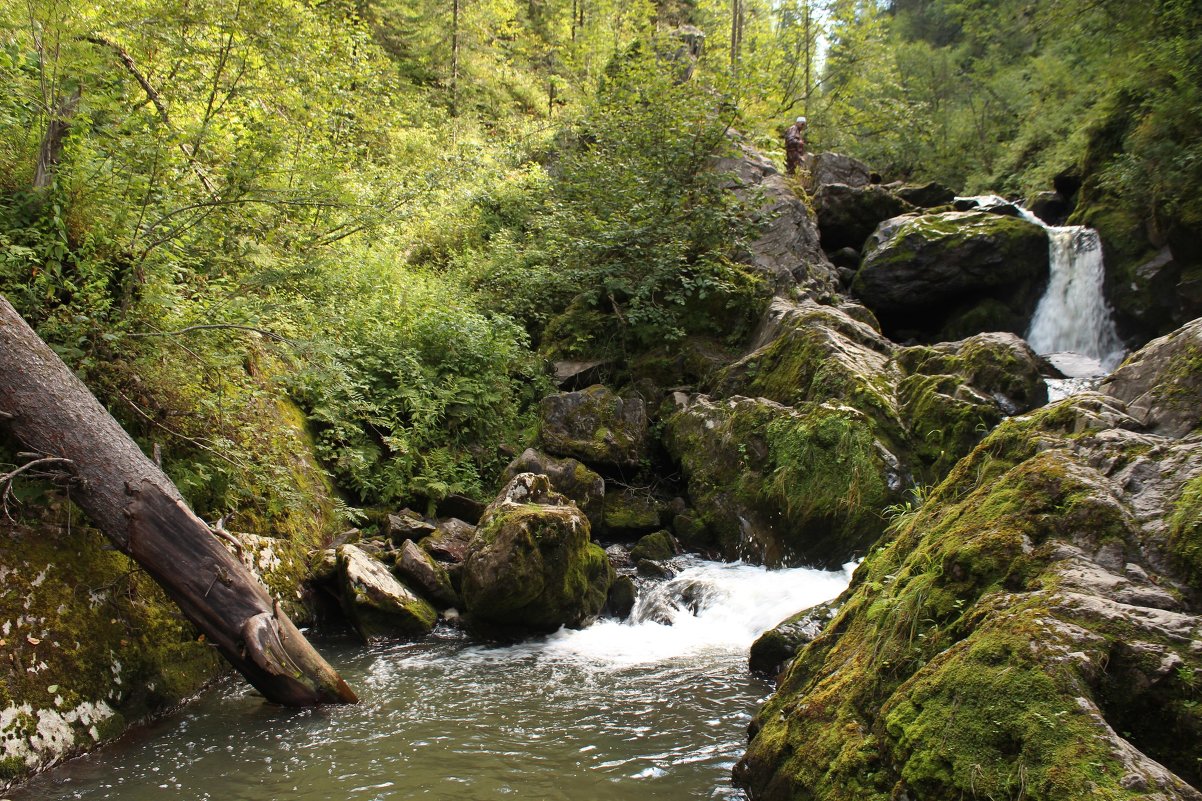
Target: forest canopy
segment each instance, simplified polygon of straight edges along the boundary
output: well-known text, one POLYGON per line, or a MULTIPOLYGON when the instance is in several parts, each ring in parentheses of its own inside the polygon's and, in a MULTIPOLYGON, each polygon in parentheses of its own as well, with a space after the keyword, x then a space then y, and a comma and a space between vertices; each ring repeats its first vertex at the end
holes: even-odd
POLYGON ((748 331, 763 293, 737 257, 756 222, 725 192, 709 164, 734 129, 779 159, 781 130, 799 113, 810 116, 811 150, 835 149, 867 160, 888 179, 939 180, 959 190, 989 189, 1029 195, 1066 176, 1086 188, 1090 207, 1171 238, 1202 224, 1202 209, 1192 191, 1202 177, 1202 39, 1197 2, 869 0, 635 0, 245 0, 92 2, 2 0, 0 9, 0 289, 148 449, 159 446, 166 469, 202 515, 248 510, 269 523, 297 501, 293 441, 273 420, 303 418, 352 518, 354 507, 437 500, 451 494, 486 495, 504 463, 527 443, 533 405, 549 387, 544 358, 627 355, 694 334, 736 340, 748 331), (705 39, 695 64, 685 43, 705 39))

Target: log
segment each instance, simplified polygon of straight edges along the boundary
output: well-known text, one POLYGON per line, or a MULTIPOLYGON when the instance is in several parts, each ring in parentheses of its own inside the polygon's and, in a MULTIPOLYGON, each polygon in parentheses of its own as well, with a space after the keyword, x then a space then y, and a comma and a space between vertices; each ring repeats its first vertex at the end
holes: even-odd
POLYGON ((74 474, 71 497, 114 545, 148 572, 188 618, 241 674, 270 701, 291 706, 358 702, 354 692, 305 639, 254 575, 218 541, 207 524, 191 511, 170 479, 151 461, 77 377, 22 319, 4 296, 0 294, 0 421, 29 449, 45 456, 69 460, 74 474))

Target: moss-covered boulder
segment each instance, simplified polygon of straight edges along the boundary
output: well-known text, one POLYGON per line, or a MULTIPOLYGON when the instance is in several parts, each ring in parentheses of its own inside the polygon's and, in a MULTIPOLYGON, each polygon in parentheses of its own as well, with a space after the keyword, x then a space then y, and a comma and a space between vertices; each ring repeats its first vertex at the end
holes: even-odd
POLYGON ((738 395, 766 398, 786 405, 832 401, 851 406, 864 413, 886 437, 895 436, 901 427, 893 396, 898 375, 889 361, 897 347, 868 324, 837 307, 825 306, 809 301, 799 303, 777 298, 769 308, 756 339, 757 347, 752 352, 719 373, 708 387, 712 395, 723 397, 738 395))
POLYGON ((696 516, 725 555, 771 565, 815 564, 836 567, 863 550, 880 535, 883 526, 879 513, 901 489, 903 482, 895 457, 873 437, 873 421, 857 409, 837 403, 804 403, 793 409, 763 398, 733 397, 720 402, 696 395, 666 422, 665 445, 682 466, 696 516))
POLYGON ((896 340, 911 338, 927 341, 958 338, 982 331, 1023 332, 1046 283, 1049 267, 1047 234, 1039 225, 1014 217, 979 211, 928 214, 906 219, 899 224, 885 221, 865 247, 863 262, 851 288, 857 297, 877 315, 886 333, 896 340), (981 328, 965 331, 967 320, 981 328), (982 315, 981 306, 991 310, 990 315, 982 315))
POLYGON ((904 184, 893 189, 893 193, 901 199, 914 206, 927 209, 943 206, 952 203, 955 197, 955 191, 937 182, 929 182, 924 184, 904 184))
POLYGON ((898 349, 894 362, 904 374, 897 387, 898 403, 908 436, 908 462, 915 474, 917 483, 924 484, 939 480, 1006 416, 1026 412, 1047 402, 1047 387, 1041 375, 1039 359, 1024 340, 1012 334, 987 333, 956 342, 898 349))
POLYGON ((615 468, 638 466, 647 455, 647 414, 643 400, 636 397, 623 398, 602 385, 595 385, 582 391, 553 394, 544 398, 540 405, 540 440, 544 449, 554 455, 579 459, 587 464, 615 468))
POLYGON ((501 483, 506 486, 519 473, 533 473, 548 476, 553 490, 570 498, 585 514, 594 528, 601 527, 605 496, 605 482, 601 476, 576 459, 559 459, 529 448, 511 462, 502 474, 501 483))
POLYGON ((663 561, 671 558, 679 553, 679 546, 671 534, 666 529, 643 536, 630 551, 630 558, 636 562, 643 559, 648 559, 658 561, 663 561))
POLYGON ((42 507, 42 515, 0 525, 0 703, 0 788, 120 734, 128 725, 177 705, 221 672, 225 663, 197 633, 148 575, 112 547, 102 535, 82 521, 80 511, 56 499, 42 507))
POLYGON ((533 474, 520 474, 513 479, 501 496, 488 507, 472 542, 464 567, 462 593, 468 624, 480 634, 506 640, 534 633, 550 633, 563 626, 580 626, 599 614, 604 605, 614 574, 604 551, 590 540, 590 528, 587 518, 568 498, 552 491, 547 477, 533 474))
POLYGON ((397 638, 414 638, 429 634, 437 620, 437 612, 433 606, 396 578, 385 565, 354 545, 343 545, 338 550, 341 598, 344 610, 363 639, 368 642, 397 638))
POLYGON ((877 185, 854 187, 843 184, 829 184, 820 187, 813 198, 823 247, 828 252, 833 252, 841 248, 848 247, 860 250, 868 238, 882 221, 917 210, 915 206, 877 185))
POLYGON ((1172 436, 1180 436, 1202 425, 1202 317, 1168 335, 1153 341, 1130 358, 1104 382, 1103 391, 1128 403, 1128 410, 1157 433, 1172 436))
MULTIPOLYGON (((1202 681, 1202 584, 1189 563, 1197 543, 1198 487, 1202 485, 1202 438, 1197 427, 1180 436, 1157 432, 1156 420, 1145 423, 1113 395, 1083 394, 1002 423, 920 505, 897 510, 892 541, 868 554, 830 622, 791 662, 776 693, 755 718, 749 750, 736 769, 736 779, 756 799, 1026 798, 1199 799, 1202 776, 1197 745, 1202 739, 1199 686, 1202 681)), ((1163 372, 1150 386, 1168 382, 1163 372)))
POLYGON ((658 529, 666 522, 670 512, 664 502, 646 489, 623 487, 615 491, 610 491, 606 496, 605 500, 602 531, 605 537, 625 541, 629 541, 635 537, 658 529))

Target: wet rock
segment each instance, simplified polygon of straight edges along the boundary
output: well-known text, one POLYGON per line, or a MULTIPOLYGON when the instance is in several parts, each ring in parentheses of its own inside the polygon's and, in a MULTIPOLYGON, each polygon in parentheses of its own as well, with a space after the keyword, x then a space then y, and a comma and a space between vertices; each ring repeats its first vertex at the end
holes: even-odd
POLYGON ((1172 437, 1182 437, 1202 425, 1202 317, 1164 337, 1154 340, 1123 363, 1102 385, 1101 392, 1126 402, 1128 410, 1155 433, 1172 437))
POLYGON ((675 540, 669 532, 662 530, 642 537, 639 541, 631 550, 630 557, 637 562, 646 559, 657 561, 663 561, 671 558, 679 553, 679 547, 675 540))
POLYGON ((381 526, 381 533, 395 544, 399 545, 406 540, 418 541, 435 532, 436 526, 426 521, 418 514, 408 509, 405 509, 396 514, 387 514, 381 526))
POLYGON ((594 528, 601 527, 605 495, 605 484, 603 478, 575 458, 559 459, 530 448, 526 450, 506 467, 501 480, 506 484, 520 473, 533 473, 548 476, 553 490, 562 494, 573 500, 589 519, 594 528))
POLYGON ((637 589, 633 580, 628 576, 617 576, 608 592, 605 608, 606 613, 620 620, 624 620, 628 618, 633 610, 637 599, 637 589))
POLYGON ((346 613, 363 639, 370 642, 393 638, 411 638, 423 636, 431 631, 437 619, 435 608, 407 587, 390 572, 387 567, 354 545, 344 545, 338 549, 343 607, 346 613))
POLYGON ((459 599, 453 587, 451 579, 447 571, 427 553, 410 540, 405 542, 401 547, 395 563, 395 573, 405 582, 441 608, 454 607, 459 606, 459 599))
POLYGON ((673 578, 676 574, 670 565, 655 560, 644 558, 637 561, 637 573, 640 577, 665 580, 673 578))
POLYGON ((835 614, 837 606, 832 602, 818 605, 791 616, 763 634, 752 644, 749 654, 749 668, 752 672, 775 677, 797 653, 801 647, 815 639, 835 614))
POLYGON ((1070 203, 1058 191, 1041 191, 1028 200, 1027 207, 1034 215, 1049 225, 1063 225, 1066 220, 1071 209, 1070 203))
POLYGON ((546 451, 558 456, 575 458, 588 464, 617 468, 636 466, 646 457, 647 416, 644 402, 638 398, 621 398, 603 385, 595 385, 579 392, 559 393, 545 397, 540 405, 540 439, 546 451))
POLYGON ((552 491, 547 477, 522 473, 513 479, 499 498, 488 507, 472 542, 464 566, 461 592, 469 625, 483 635, 506 640, 532 633, 551 632, 563 626, 581 626, 596 616, 603 608, 614 573, 603 550, 591 542, 588 519, 569 499, 552 491))
POLYGON ((913 211, 916 207, 882 188, 874 185, 854 187, 843 184, 828 184, 820 187, 815 196, 814 201, 822 246, 829 253, 846 247, 860 250, 868 238, 882 221, 913 211))
POLYGON ((885 332, 895 339, 950 340, 985 331, 1007 331, 1020 334, 1025 330, 1049 273, 1047 232, 1036 224, 1015 218, 975 211, 932 214, 883 223, 868 243, 852 289, 856 296, 877 315, 885 332))

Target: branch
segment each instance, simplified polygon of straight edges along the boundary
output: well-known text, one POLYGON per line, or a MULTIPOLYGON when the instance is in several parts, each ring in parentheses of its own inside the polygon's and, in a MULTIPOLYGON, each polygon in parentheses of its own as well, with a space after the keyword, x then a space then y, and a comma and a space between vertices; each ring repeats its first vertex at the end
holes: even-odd
MULTIPOLYGON (((50 465, 59 465, 63 467, 73 467, 74 462, 70 459, 32 454, 19 454, 23 456, 33 455, 38 457, 6 473, 0 474, 0 486, 4 487, 0 495, 0 510, 9 521, 13 520, 9 511, 9 501, 12 496, 12 487, 14 479, 18 476, 36 467, 42 467, 50 465)), ((71 477, 71 471, 62 469, 33 473, 30 477, 52 478, 71 477)))
MULTIPOLYGON (((162 123, 178 140, 178 133, 172 124, 166 107, 160 95, 138 68, 136 63, 128 52, 115 42, 99 35, 93 34, 82 37, 83 40, 112 50, 128 71, 140 85, 155 108, 162 123)), ((197 161, 194 152, 187 144, 180 140, 178 146, 192 167, 194 172, 208 193, 216 199, 218 195, 216 189, 197 161)))
POLYGON ((213 330, 224 329, 243 330, 252 332, 274 341, 292 344, 290 339, 271 331, 251 326, 236 324, 202 324, 189 326, 175 331, 159 332, 146 332, 128 333, 124 336, 133 337, 176 336, 199 330, 213 330))

